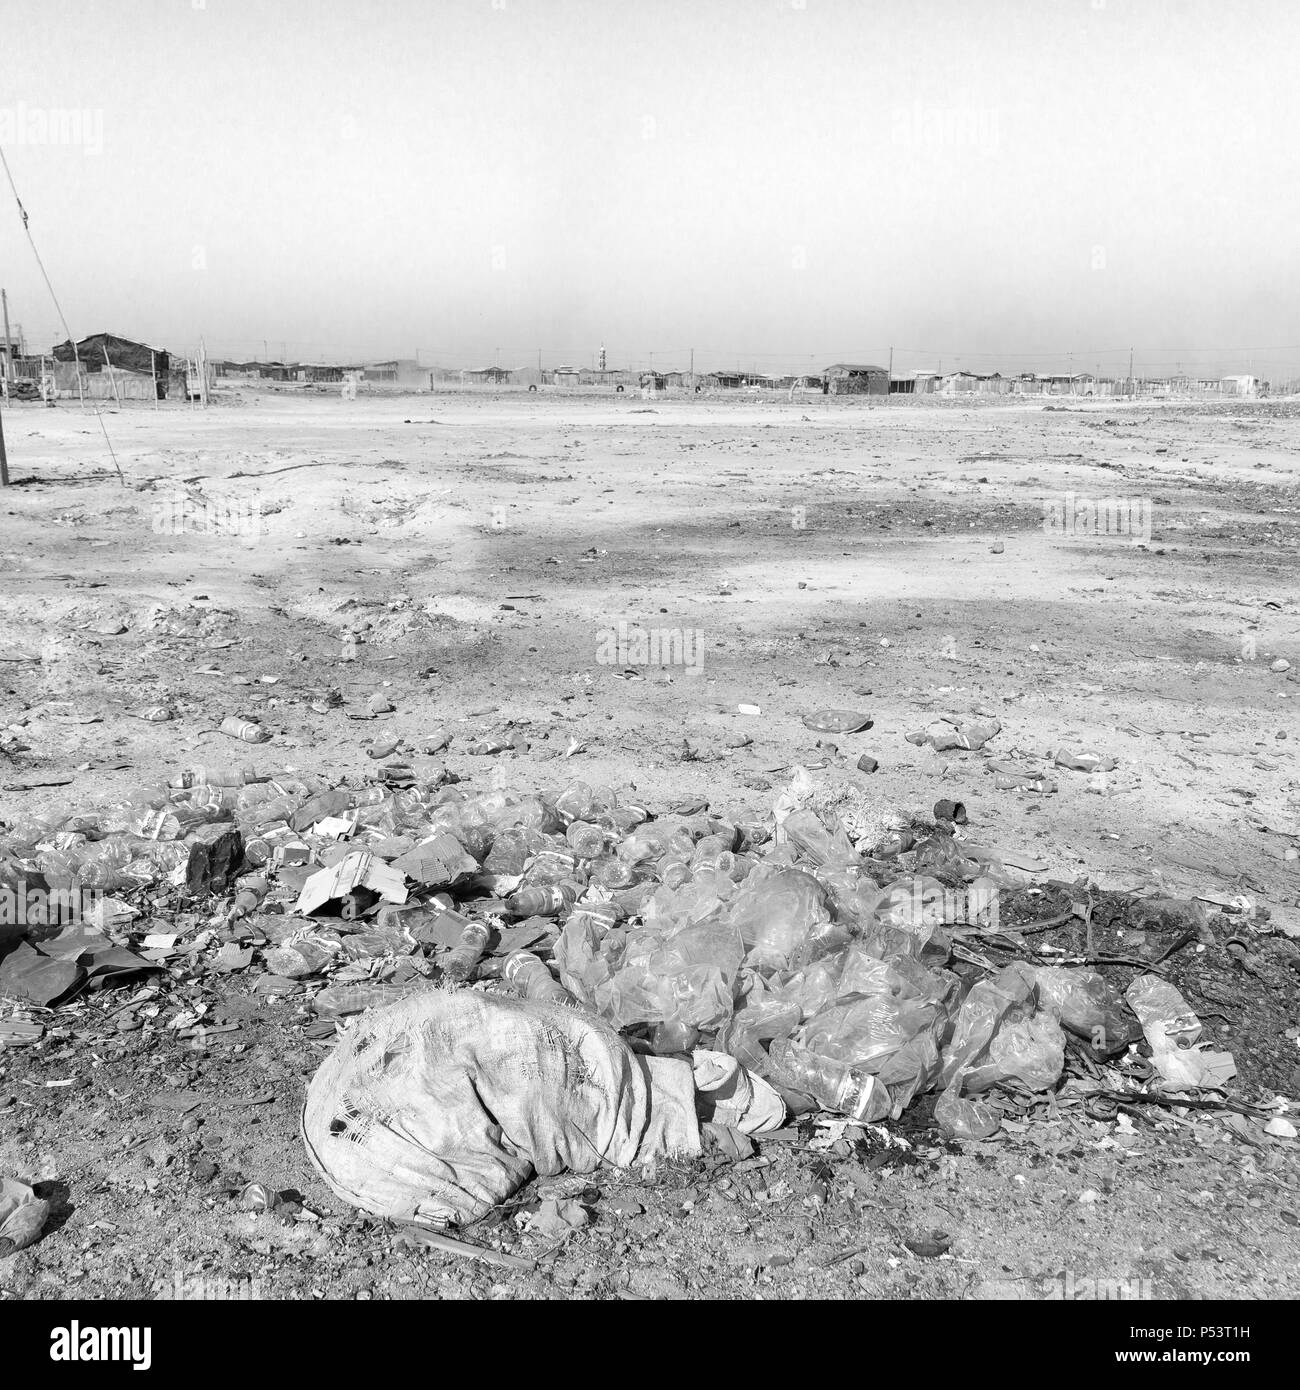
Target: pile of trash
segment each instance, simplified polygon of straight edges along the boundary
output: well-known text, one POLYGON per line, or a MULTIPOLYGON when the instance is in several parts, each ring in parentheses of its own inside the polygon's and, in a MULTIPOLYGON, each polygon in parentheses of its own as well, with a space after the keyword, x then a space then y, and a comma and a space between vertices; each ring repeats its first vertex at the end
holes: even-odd
MULTIPOLYGON (((346 1035, 349 1016, 387 1005, 382 1055, 406 1048, 427 1095, 460 1105, 427 1071, 430 1056, 464 1050, 464 1029, 522 1037, 510 1061, 491 1064, 495 1113, 513 1076, 517 1091, 603 1073, 608 1137, 589 1152, 633 1154, 645 1137, 655 1066, 675 1058, 694 1080, 718 1065, 772 1124, 782 1123, 773 1094, 795 1115, 821 1108, 866 1123, 900 1116, 918 1096, 932 1095, 935 1120, 953 1138, 989 1138, 1001 1125, 995 1091, 1047 1092, 1060 1082, 1068 1042, 1100 1062, 1146 1037, 1158 1072, 1173 1087, 1221 1086, 1233 1073, 1231 1056, 1197 1049, 1198 1021, 1176 990, 1156 973, 1137 977, 1124 996, 1093 967, 1017 960, 997 968, 971 946, 988 937, 1024 942, 997 920, 1001 894, 1023 884, 995 853, 962 835, 961 817, 924 823, 899 817, 870 841, 809 808, 811 780, 801 768, 769 811, 714 814, 695 804, 658 817, 626 795, 575 780, 555 793, 471 792, 443 767, 418 781, 409 766, 390 763, 364 787, 333 786, 303 773, 261 776, 251 768, 194 768, 95 814, 42 813, 11 827, 0 842, 0 898, 24 904, 23 921, 0 920, 0 993, 46 1006, 131 971, 184 966, 198 975, 264 967, 258 992, 293 996, 314 989, 312 1036, 346 1035), (74 922, 29 911, 44 893, 47 906, 68 897, 86 910, 74 922), (523 1011, 483 1013, 483 997, 526 1000, 523 1011), (143 934, 133 922, 162 916, 183 929, 143 934), (543 1061, 539 1036, 563 1064, 543 1061)), ((501 1196, 511 1163, 499 1135, 470 1197, 443 1204, 461 1215, 501 1196)), ((552 1115, 542 1149, 582 1168, 572 1145, 556 1145, 552 1115)), ((357 1030, 326 1067, 357 1066, 357 1030)), ((321 1124, 340 1124, 336 1086, 321 1103, 321 1124)), ((411 1118, 403 1133, 435 1141, 433 1130, 411 1118)), ((678 1138, 690 1149, 694 1120, 678 1120, 678 1138)), ((682 1073, 664 1091, 680 1111, 682 1073)))

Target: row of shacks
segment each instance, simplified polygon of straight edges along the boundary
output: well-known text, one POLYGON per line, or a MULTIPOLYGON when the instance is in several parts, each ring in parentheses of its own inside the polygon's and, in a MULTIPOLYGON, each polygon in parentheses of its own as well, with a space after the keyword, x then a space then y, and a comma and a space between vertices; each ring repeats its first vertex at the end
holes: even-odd
POLYGON ((1165 377, 1109 377, 1088 373, 1021 373, 1013 375, 956 370, 945 373, 922 370, 893 375, 886 367, 871 364, 835 363, 818 373, 775 375, 743 370, 706 372, 593 369, 566 367, 545 370, 492 367, 462 371, 434 369, 429 373, 431 386, 537 387, 541 386, 638 388, 662 391, 821 391, 826 394, 879 396, 902 395, 966 396, 979 395, 1120 397, 1207 394, 1256 396, 1267 389, 1267 383, 1252 375, 1207 378, 1181 374, 1165 377))
POLYGON ((560 367, 511 369, 497 365, 475 369, 429 368, 410 358, 344 365, 207 359, 203 353, 187 359, 108 333, 55 346, 48 357, 15 360, 16 375, 38 381, 47 395, 124 400, 203 399, 219 379, 310 385, 357 383, 420 390, 454 387, 525 388, 600 388, 698 392, 819 391, 834 395, 1035 396, 1179 396, 1188 394, 1254 396, 1267 393, 1269 384, 1250 374, 1213 378, 1188 376, 1125 378, 1081 373, 982 373, 966 370, 893 373, 876 364, 835 363, 816 373, 776 375, 742 370, 695 373, 687 371, 560 367))

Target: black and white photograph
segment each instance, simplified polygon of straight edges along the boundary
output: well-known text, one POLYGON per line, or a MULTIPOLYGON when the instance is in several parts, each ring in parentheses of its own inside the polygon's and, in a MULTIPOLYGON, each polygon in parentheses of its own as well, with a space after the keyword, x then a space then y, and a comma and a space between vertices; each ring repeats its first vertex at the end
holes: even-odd
POLYGON ((349 1340, 411 1336, 411 1303, 477 1305, 470 1347, 490 1347, 527 1303, 605 1304, 581 1317, 620 1339, 645 1323, 630 1303, 889 1302, 897 1355, 959 1347, 1026 1364, 1021 1336, 1054 1327, 1054 1360, 1092 1368, 1295 1361, 1295 1335, 1259 1320, 1300 1295, 1300 10, 1286 0, 133 0, 44 0, 0 13, 0 1306, 0 1347, 52 1375, 66 1362, 174 1376, 240 1356, 244 1334, 294 1342, 288 1365, 335 1370, 336 1302, 354 1304, 349 1340))

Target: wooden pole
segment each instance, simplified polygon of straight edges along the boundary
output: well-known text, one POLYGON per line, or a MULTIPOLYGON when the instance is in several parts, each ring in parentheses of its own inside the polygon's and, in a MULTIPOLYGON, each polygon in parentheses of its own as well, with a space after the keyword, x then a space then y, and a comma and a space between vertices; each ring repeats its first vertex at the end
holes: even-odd
POLYGON ((151 380, 153 384, 153 402, 156 409, 159 405, 158 381, 157 377, 156 356, 155 352, 151 348, 151 380))
POLYGON ((110 356, 105 342, 103 349, 106 364, 109 370, 110 380, 118 407, 121 409, 122 403, 119 390, 110 356))
POLYGON ((12 356, 12 341, 10 335, 10 330, 7 303, 7 292, 0 287, 0 305, 3 309, 3 323, 5 342, 6 381, 11 387, 14 382, 15 378, 12 356))
POLYGON ((9 486, 9 480, 6 448, 4 439, 2 419, 0 421, 0 486, 9 486))

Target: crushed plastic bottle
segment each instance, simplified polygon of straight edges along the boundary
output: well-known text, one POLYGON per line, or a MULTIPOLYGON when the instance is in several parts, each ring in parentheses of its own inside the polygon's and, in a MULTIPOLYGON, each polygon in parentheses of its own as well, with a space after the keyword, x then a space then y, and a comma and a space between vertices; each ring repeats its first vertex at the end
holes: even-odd
POLYGON ((573 996, 551 974, 541 959, 534 954, 526 951, 516 951, 506 958, 502 971, 503 979, 514 986, 525 998, 560 1003, 574 1003, 573 996))
POLYGON ((818 1055, 789 1040, 782 1039, 772 1044, 767 1078, 788 1090, 813 1096, 825 1109, 864 1121, 880 1120, 890 1113, 891 1101, 887 1088, 873 1075, 850 1066, 818 1055))
POLYGON ((444 975, 451 980, 460 981, 467 979, 484 953, 490 936, 490 929, 481 922, 470 922, 463 930, 459 943, 448 955, 443 964, 444 975))

